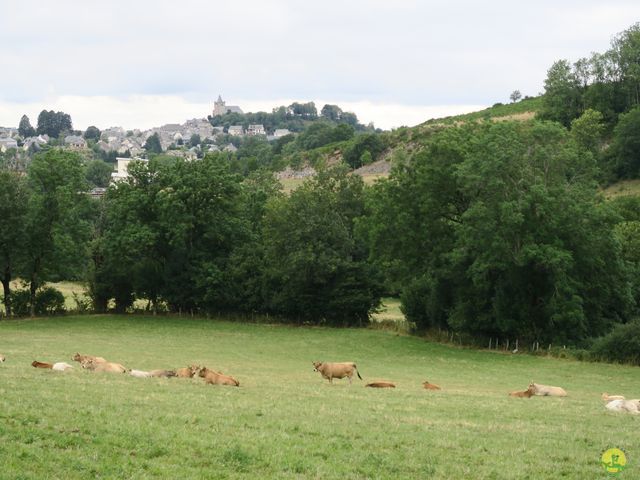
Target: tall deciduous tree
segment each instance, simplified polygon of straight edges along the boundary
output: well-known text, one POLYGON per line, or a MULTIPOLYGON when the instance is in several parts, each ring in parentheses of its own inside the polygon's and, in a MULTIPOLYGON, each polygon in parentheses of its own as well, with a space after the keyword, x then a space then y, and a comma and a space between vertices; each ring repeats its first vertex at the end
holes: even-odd
POLYGON ((89 224, 83 216, 87 211, 86 183, 80 157, 75 153, 57 149, 52 149, 42 154, 36 155, 29 167, 28 176, 30 191, 26 221, 26 239, 25 243, 26 257, 23 272, 29 281, 30 288, 32 315, 34 310, 36 292, 49 277, 55 274, 68 278, 85 264, 87 259, 86 244, 89 232, 89 224))
POLYGON ((70 115, 63 112, 54 112, 53 110, 49 111, 44 110, 39 113, 37 124, 37 134, 46 134, 52 137, 57 138, 61 133, 72 130, 72 123, 70 115))
POLYGON ((160 139, 157 133, 155 133, 150 136, 146 139, 144 146, 145 150, 150 153, 155 153, 157 154, 162 153, 162 148, 161 144, 160 139))
POLYGON ((23 115, 19 123, 18 131, 20 136, 24 138, 35 136, 36 132, 34 128, 33 128, 27 115, 23 115))
POLYGON ((604 131, 605 130, 603 114, 593 109, 587 109, 579 118, 575 119, 571 122, 571 133, 574 139, 579 146, 595 154, 598 152, 602 144, 604 131))
POLYGON ((634 178, 640 176, 640 107, 636 107, 627 113, 620 116, 620 120, 614 130, 612 145, 609 152, 613 159, 613 167, 619 177, 628 178, 634 178))
POLYGON ((85 178, 90 184, 96 187, 106 187, 109 185, 113 171, 113 165, 100 160, 92 160, 86 165, 85 178))
POLYGON ((342 110, 339 106, 335 105, 325 104, 321 110, 321 116, 328 120, 336 122, 340 120, 342 116, 342 110))
POLYGON ((263 237, 265 253, 265 301, 272 312, 291 317, 320 323, 325 322, 337 325, 361 325, 367 323, 369 314, 378 306, 381 292, 378 277, 367 260, 366 247, 355 237, 355 220, 364 214, 363 182, 359 176, 347 176, 345 171, 322 172, 317 178, 309 181, 294 191, 290 197, 275 198, 268 206, 265 218, 263 237))
POLYGON ((25 225, 26 208, 28 201, 28 196, 25 179, 13 171, 0 170, 0 277, 4 292, 5 315, 11 316, 11 282, 20 257, 24 255, 25 225))
POLYGON ((91 139, 96 141, 100 140, 101 132, 96 126, 89 126, 84 133, 84 138, 88 140, 91 139))
POLYGON ((578 117, 581 113, 581 107, 582 101, 580 95, 579 84, 569 62, 566 60, 555 61, 549 70, 545 82, 545 91, 543 99, 543 107, 540 116, 545 119, 557 121, 568 127, 573 119, 578 117))

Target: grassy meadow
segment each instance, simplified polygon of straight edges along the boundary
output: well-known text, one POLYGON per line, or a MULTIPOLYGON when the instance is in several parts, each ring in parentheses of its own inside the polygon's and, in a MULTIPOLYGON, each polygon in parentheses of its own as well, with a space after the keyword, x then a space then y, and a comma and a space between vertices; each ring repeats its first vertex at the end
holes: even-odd
POLYGON ((376 329, 338 329, 263 325, 176 317, 102 316, 0 321, 0 351, 8 360, 0 365, 0 479, 170 478, 175 479, 260 478, 320 478, 324 479, 405 478, 482 479, 607 478, 599 462, 601 451, 607 447, 625 448, 630 463, 618 478, 640 478, 640 453, 638 438, 639 417, 606 412, 600 401, 601 391, 640 397, 640 368, 627 367, 457 348, 376 329), (204 385, 200 379, 140 379, 121 374, 97 374, 79 370, 63 373, 31 368, 30 361, 69 361, 75 351, 99 355, 137 369, 174 368, 198 362, 238 378, 241 388, 204 385), (356 361, 364 380, 349 386, 345 379, 330 385, 312 370, 311 361, 356 361), (564 387, 570 393, 568 398, 508 398, 507 392, 525 388, 530 380, 564 387), (394 391, 363 388, 366 381, 388 379, 398 383, 394 391), (442 386, 442 391, 426 391, 420 387, 424 379, 442 386))

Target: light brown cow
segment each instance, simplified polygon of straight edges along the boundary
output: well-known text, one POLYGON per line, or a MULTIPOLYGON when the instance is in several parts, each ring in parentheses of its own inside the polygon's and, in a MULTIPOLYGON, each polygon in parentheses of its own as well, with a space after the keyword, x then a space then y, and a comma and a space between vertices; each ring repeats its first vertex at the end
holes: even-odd
POLYGON ((365 385, 365 387, 378 388, 396 388, 396 386, 394 383, 386 381, 374 381, 376 382, 371 382, 365 385))
POLYGON ((176 371, 158 369, 157 370, 153 370, 149 371, 149 376, 152 377, 162 377, 167 378, 176 376, 176 371))
POLYGON ((105 358, 96 356, 88 355, 84 355, 77 353, 75 353, 72 358, 72 360, 81 363, 85 361, 91 360, 95 363, 105 363, 107 362, 105 358))
POLYGON ((606 392, 604 392, 601 397, 604 402, 607 403, 614 400, 625 400, 625 397, 621 395, 610 395, 606 392))
POLYGON ((6 359, 5 356, 0 354, 0 363, 5 362, 6 359))
POLYGON ((176 376, 180 378, 190 378, 194 377, 199 370, 199 367, 195 365, 191 365, 188 367, 180 368, 175 371, 176 376))
POLYGON ((87 360, 80 363, 83 369, 85 369, 96 372, 122 373, 128 372, 127 368, 121 364, 112 362, 95 362, 92 360, 87 360))
POLYGON ((566 397, 567 393, 564 389, 560 387, 541 385, 542 384, 537 384, 532 381, 529 386, 529 390, 531 388, 535 396, 547 396, 566 397))
POLYGON ((424 389, 431 390, 441 390, 441 387, 435 384, 430 383, 427 381, 426 381, 422 383, 424 389))
POLYGON ((204 379, 205 383, 219 385, 240 386, 239 382, 234 378, 228 375, 209 369, 205 367, 201 367, 198 372, 198 376, 204 379))
POLYGON ((351 362, 333 363, 315 361, 317 362, 312 362, 314 367, 314 371, 321 373, 322 377, 328 379, 331 384, 334 377, 340 379, 347 377, 351 386, 354 371, 361 380, 362 379, 355 363, 351 362))
POLYGON ((527 390, 523 391, 516 391, 509 393, 509 396, 521 398, 529 398, 533 396, 534 394, 533 388, 529 387, 527 390))

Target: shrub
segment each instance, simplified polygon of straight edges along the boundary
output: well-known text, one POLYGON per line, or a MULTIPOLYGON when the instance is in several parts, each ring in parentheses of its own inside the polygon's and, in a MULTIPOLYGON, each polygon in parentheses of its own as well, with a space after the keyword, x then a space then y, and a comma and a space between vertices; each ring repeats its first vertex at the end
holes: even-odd
MULTIPOLYGON (((61 314, 66 311, 64 295, 58 290, 52 287, 44 287, 36 292, 35 301, 35 306, 34 310, 36 315, 52 315, 61 314)), ((29 289, 12 291, 11 300, 13 315, 20 317, 29 316, 31 306, 29 289)))
POLYGON ((22 317, 30 315, 30 294, 29 290, 23 289, 21 290, 16 290, 11 293, 11 304, 12 312, 14 316, 22 317))
POLYGON ((592 348, 592 354, 595 359, 613 362, 626 363, 636 365, 640 365, 640 319, 627 324, 619 324, 608 334, 596 340, 592 348))
POLYGON ((53 315, 65 313, 65 299, 63 293, 52 287, 44 287, 37 292, 35 298, 35 313, 38 315, 53 315))

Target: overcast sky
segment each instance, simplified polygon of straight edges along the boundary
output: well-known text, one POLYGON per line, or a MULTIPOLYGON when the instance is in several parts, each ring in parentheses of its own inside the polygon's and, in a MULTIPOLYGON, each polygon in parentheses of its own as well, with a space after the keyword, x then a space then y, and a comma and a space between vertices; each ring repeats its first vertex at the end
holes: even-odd
POLYGON ((506 102, 515 88, 527 96, 541 93, 547 70, 556 59, 575 60, 594 51, 606 51, 613 35, 640 21, 640 2, 636 0, 491 1, 327 0, 246 0, 233 2, 138 0, 70 0, 42 1, 0 2, 0 126, 17 126, 22 114, 28 114, 34 127, 41 109, 63 110, 72 116, 75 128, 121 126, 128 128, 147 128, 208 115, 219 93, 229 103, 249 111, 266 110, 295 101, 315 101, 319 110, 327 102, 355 112, 361 121, 385 128, 417 124, 434 117, 478 109, 499 101, 506 102))

